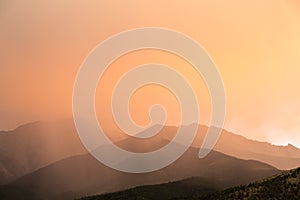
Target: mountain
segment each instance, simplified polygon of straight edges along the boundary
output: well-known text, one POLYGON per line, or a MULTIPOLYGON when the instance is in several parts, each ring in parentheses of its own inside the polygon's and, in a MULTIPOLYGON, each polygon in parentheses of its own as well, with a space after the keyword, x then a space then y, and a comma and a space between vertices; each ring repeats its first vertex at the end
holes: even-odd
POLYGON ((161 184, 153 185, 140 186, 126 190, 113 193, 109 193, 100 195, 90 196, 80 198, 80 200, 134 200, 138 199, 151 200, 158 200, 162 199, 166 200, 183 199, 192 199, 197 197, 201 195, 207 195, 211 193, 215 192, 219 189, 214 185, 214 183, 209 180, 203 178, 195 177, 190 178, 178 181, 166 183, 161 184))
MULTIPOLYGON (((86 154, 87 152, 81 143, 72 120, 65 120, 56 122, 40 122, 30 123, 19 127, 12 131, 0 132, 0 184, 6 184, 17 179, 22 176, 60 160, 76 155, 86 154)), ((267 143, 250 140, 238 135, 223 130, 221 136, 213 150, 235 157, 248 160, 257 160, 271 165, 279 169, 288 169, 300 166, 300 150, 292 145, 285 146, 277 146, 267 143)), ((167 144, 175 136, 178 127, 172 126, 164 126, 159 134, 152 137, 146 140, 131 138, 123 139, 115 144, 127 150, 137 152, 145 152, 161 148, 167 144)), ((207 130, 207 126, 199 126, 197 134, 192 146, 198 149, 201 145, 204 137, 207 130)), ((198 126, 195 124, 181 127, 187 132, 191 130, 192 126, 198 126)), ((117 131, 111 131, 110 134, 119 136, 117 131)), ((152 127, 144 131, 151 131, 158 127, 152 127)))
POLYGON ((283 170, 287 170, 295 168, 300 166, 300 149, 297 148, 290 144, 287 146, 276 146, 266 142, 259 142, 247 139, 246 138, 223 130, 222 134, 219 140, 214 149, 228 155, 243 159, 252 159, 267 163, 279 169, 283 170))
POLYGON ((156 185, 141 186, 127 190, 118 192, 80 198, 83 200, 130 200, 139 199, 156 200, 163 199, 167 200, 176 199, 186 199, 191 200, 195 199, 199 200, 203 199, 204 200, 209 199, 213 200, 238 199, 243 199, 247 200, 254 199, 288 199, 292 200, 300 199, 300 168, 289 170, 264 180, 235 187, 220 191, 218 189, 213 183, 208 180, 195 177, 180 181, 156 185))
POLYGON ((243 160, 231 157, 218 152, 211 152, 208 156, 203 159, 198 159, 198 149, 191 147, 183 156, 174 163, 167 167, 154 172, 143 174, 133 174, 120 172, 107 167, 96 160, 89 154, 76 156, 62 160, 24 176, 8 185, 0 187, 0 196, 7 197, 25 191, 32 195, 27 196, 27 199, 71 199, 78 197, 100 193, 111 192, 142 185, 162 183, 184 179, 190 177, 200 177, 211 181, 217 189, 222 189, 263 179, 279 172, 280 171, 271 166, 257 161, 247 160, 243 160))
POLYGON ((75 127, 72 121, 66 120, 67 121, 55 122, 37 122, 24 125, 12 131, 0 132, 0 184, 4 184, 14 180, 24 175, 32 172, 42 167, 44 167, 52 163, 71 156, 88 153, 83 147, 79 138, 76 133, 75 127))
MULTIPOLYGON (((242 159, 251 160, 255 160, 263 162, 271 165, 279 169, 283 170, 287 170, 299 167, 300 165, 300 149, 297 148, 290 144, 287 146, 277 146, 266 142, 262 142, 251 140, 239 135, 229 132, 223 129, 220 137, 214 148, 214 150, 228 155, 242 159)), ((199 125, 197 135, 192 145, 193 147, 200 148, 206 133, 207 133, 208 127, 199 125)), ((169 132, 171 133, 175 132, 179 128, 173 127, 165 127, 165 132, 169 132)), ((192 130, 192 126, 198 126, 195 124, 189 126, 185 126, 184 128, 186 132, 192 130)), ((174 135, 170 134, 164 137, 166 138, 164 139, 171 140, 174 135)))

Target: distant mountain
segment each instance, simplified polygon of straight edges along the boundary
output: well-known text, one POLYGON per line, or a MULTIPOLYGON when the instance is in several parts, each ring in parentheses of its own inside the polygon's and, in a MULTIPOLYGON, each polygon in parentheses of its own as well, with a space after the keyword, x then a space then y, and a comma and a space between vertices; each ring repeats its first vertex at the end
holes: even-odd
MULTIPOLYGON (((0 132, 0 185, 8 183, 15 180, 20 177, 57 161, 76 155, 86 154, 87 152, 81 143, 72 120, 66 120, 57 122, 37 122, 24 125, 12 131, 0 132)), ((250 140, 238 135, 223 130, 220 138, 214 150, 237 158, 255 160, 267 163, 279 169, 288 169, 300 166, 300 150, 291 145, 285 147, 281 146, 277 146, 267 143, 250 140)), ((136 152, 145 152, 160 148, 166 145, 175 136, 178 127, 165 126, 159 134, 145 140, 141 139, 127 138, 115 143, 122 148, 136 152)), ((192 146, 198 148, 201 146, 204 137, 207 130, 207 126, 199 126, 198 131, 196 138, 192 146)), ((188 126, 183 126, 184 131, 189 132, 192 126, 198 126, 196 124, 188 126)), ((157 128, 153 127, 144 131, 150 131, 157 128)), ((116 135, 113 130, 109 134, 116 135)))
MULTIPOLYGON (((290 144, 287 146, 277 146, 266 142, 262 142, 251 140, 239 135, 229 132, 223 129, 221 135, 217 143, 214 148, 214 150, 237 158, 249 160, 255 160, 263 162, 271 165, 277 168, 282 170, 286 170, 299 167, 300 165, 300 149, 297 148, 290 144)), ((138 139, 130 138, 130 141, 126 140, 123 140, 117 143, 117 145, 124 149, 135 152, 145 152, 155 150, 160 148, 164 146, 170 142, 175 135, 179 127, 171 126, 163 126, 159 134, 146 140, 142 140, 138 139), (132 145, 127 145, 129 143, 132 145)), ((195 124, 187 126, 182 126, 183 131, 188 132, 193 130, 194 126, 198 126, 198 131, 192 146, 196 148, 200 148, 209 127, 195 124)), ((148 131, 152 132, 152 129, 160 129, 156 127, 152 127, 148 129, 144 132, 148 131)))
POLYGON ((286 199, 293 200, 300 199, 300 168, 288 171, 287 171, 262 181, 246 184, 248 185, 239 186, 221 191, 217 191, 218 189, 213 183, 208 180, 199 178, 190 178, 185 180, 163 184, 155 185, 142 186, 118 192, 93 196, 80 198, 83 200, 132 200, 137 199, 158 200, 163 199, 167 200, 180 199, 194 200, 208 199, 212 200, 241 199, 247 200, 254 199, 286 199))
MULTIPOLYGON (((276 146, 266 142, 260 142, 248 139, 242 136, 231 133, 225 130, 222 130, 222 133, 217 143, 214 148, 214 150, 231 156, 243 159, 257 160, 271 165, 279 169, 286 170, 296 168, 300 166, 300 149, 297 148, 290 144, 287 146, 276 146)), ((193 147, 200 148, 208 128, 208 127, 199 125, 198 128, 198 132, 196 137, 192 145, 193 147)), ((164 130, 166 132, 173 133, 179 128, 173 127, 165 127, 164 130)), ((198 126, 195 124, 184 127, 186 131, 192 130, 192 126, 198 126)), ((165 139, 171 140, 174 135, 170 134, 169 135, 165 135, 165 139)))
POLYGON ((216 152, 211 152, 205 159, 198 159, 198 149, 190 148, 181 158, 171 165, 155 172, 143 174, 134 174, 124 173, 114 170, 103 165, 88 154, 86 155, 76 156, 59 161, 46 167, 40 169, 17 180, 9 185, 0 188, 0 196, 9 197, 17 193, 22 194, 22 191, 27 191, 29 195, 27 199, 71 199, 78 197, 100 193, 111 192, 142 185, 149 184, 155 184, 184 179, 190 177, 199 177, 209 180, 219 189, 226 188, 237 185, 244 184, 265 178, 280 172, 271 166, 257 161, 243 160, 235 158, 216 152))
POLYGON ((77 134, 73 122, 69 120, 58 122, 37 122, 24 125, 12 131, 0 132, 0 184, 4 184, 14 180, 24 175, 46 166, 52 163, 71 156, 88 153, 83 147, 77 134))

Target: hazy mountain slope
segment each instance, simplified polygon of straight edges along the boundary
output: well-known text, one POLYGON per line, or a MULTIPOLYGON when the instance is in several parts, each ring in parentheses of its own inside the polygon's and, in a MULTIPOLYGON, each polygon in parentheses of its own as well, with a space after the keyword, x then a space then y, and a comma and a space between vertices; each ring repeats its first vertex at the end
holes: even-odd
POLYGON ((0 132, 0 184, 6 183, 28 173, 64 158, 75 155, 87 153, 83 147, 76 133, 74 125, 72 121, 62 121, 58 123, 51 123, 49 122, 45 123, 39 122, 28 124, 21 126, 15 130, 6 132, 0 132))
MULTIPOLYGON (((247 159, 256 160, 269 164, 279 169, 283 169, 283 170, 295 168, 300 166, 300 150, 292 145, 284 146, 276 146, 269 143, 264 142, 260 142, 248 139, 242 136, 231 133, 225 130, 222 130, 222 133, 214 149, 215 150, 231 156, 243 159, 247 159)), ((193 147, 200 148, 208 128, 208 127, 199 125, 197 135, 192 145, 193 147)), ((173 133, 177 130, 176 127, 165 127, 165 131, 171 133, 164 138, 170 140, 173 138, 173 133)), ((195 124, 184 127, 186 132, 192 130, 192 126, 197 126, 195 124)))
POLYGON ((255 161, 247 161, 238 159, 216 152, 212 152, 205 158, 200 160, 197 156, 199 150, 191 147, 182 157, 173 164, 165 168, 155 172, 144 174, 136 174, 122 173, 111 169, 103 165, 88 154, 87 155, 71 157, 55 163, 23 177, 11 184, 11 186, 19 188, 25 191, 33 192, 35 196, 45 197, 45 199, 73 199, 71 198, 106 192, 110 192, 146 184, 155 184, 178 180, 195 176, 211 180, 219 188, 225 188, 236 185, 244 184, 265 178, 277 173, 278 170, 266 164, 255 161))
MULTIPOLYGON (((0 132, 0 184, 5 184, 33 171, 59 160, 75 155, 85 154, 86 152, 81 143, 77 134, 74 124, 72 120, 67 120, 56 122, 40 122, 32 123, 21 126, 14 131, 0 132)), ((223 130, 222 134, 214 150, 239 158, 256 160, 267 163, 280 169, 288 169, 300 166, 300 150, 290 145, 286 147, 276 146, 266 143, 253 141, 223 130)), ((160 134, 145 140, 131 138, 127 140, 118 141, 117 145, 128 150, 138 152, 145 152, 161 148, 169 142, 174 136, 178 127, 164 126, 160 134)), ((198 134, 192 146, 199 148, 201 145, 207 129, 205 126, 199 126, 198 134)), ((186 132, 191 131, 191 127, 196 125, 192 125, 183 127, 186 132)), ((110 134, 114 135, 114 131, 110 134)))
POLYGON ((212 199, 210 200, 240 199, 248 200, 253 199, 287 199, 292 200, 300 199, 300 168, 288 171, 287 171, 262 181, 251 183, 247 185, 239 186, 220 191, 215 191, 219 189, 212 183, 204 179, 194 178, 184 180, 175 182, 157 185, 142 186, 118 192, 88 197, 84 197, 80 200, 123 200, 146 199, 150 200, 169 199, 186 199, 191 200, 196 199, 201 200, 212 199))
POLYGON ((260 142, 247 139, 246 138, 223 130, 221 137, 214 149, 223 153, 236 157, 243 159, 252 159, 267 163, 271 165, 276 167, 276 168, 285 170, 295 168, 300 166, 300 150, 292 145, 284 146, 276 146, 269 143, 264 142, 260 142))
POLYGON ((20 166, 19 167, 19 163, 7 156, 4 152, 0 152, 0 185, 8 182, 16 177, 16 173, 20 173, 18 174, 24 173, 24 169, 20 166))

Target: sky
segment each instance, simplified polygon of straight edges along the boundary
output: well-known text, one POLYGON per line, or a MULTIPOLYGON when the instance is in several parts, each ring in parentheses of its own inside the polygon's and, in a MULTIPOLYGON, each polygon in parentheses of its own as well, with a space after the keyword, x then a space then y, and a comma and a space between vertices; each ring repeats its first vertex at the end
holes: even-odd
MULTIPOLYGON (((204 47, 216 64, 223 80, 227 99, 227 109, 225 129, 252 139, 283 145, 290 143, 300 147, 300 100, 299 85, 300 65, 300 3, 296 0, 261 0, 245 1, 231 0, 227 1, 215 0, 210 1, 192 0, 188 1, 172 0, 137 1, 133 0, 119 1, 59 1, 18 1, 0 0, 0 130, 13 129, 22 124, 39 120, 67 118, 72 116, 72 91, 77 72, 84 59, 95 46, 110 36, 126 30, 144 27, 160 27, 172 29, 183 33, 191 37, 204 47)), ((96 104, 99 121, 112 123, 112 117, 109 113, 109 95, 113 85, 124 70, 134 65, 155 61, 172 66, 185 74, 196 87, 201 110, 200 123, 209 124, 210 114, 210 99, 203 82, 184 61, 173 55, 154 50, 145 50, 131 53, 115 61, 98 86, 105 85, 105 96, 97 90, 96 104)), ((176 124, 179 120, 178 104, 172 93, 154 86, 148 86, 136 92, 130 102, 130 112, 137 123, 144 125, 150 120, 146 112, 151 104, 159 102, 166 106, 168 113, 167 124, 176 124)))

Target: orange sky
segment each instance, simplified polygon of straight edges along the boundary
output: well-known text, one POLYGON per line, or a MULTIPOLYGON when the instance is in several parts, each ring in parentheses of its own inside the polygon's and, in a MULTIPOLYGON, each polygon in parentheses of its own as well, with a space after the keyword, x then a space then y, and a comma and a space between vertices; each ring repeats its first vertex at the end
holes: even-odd
MULTIPOLYGON (((33 2, 1 0, 0 8, 0 129, 11 129, 21 124, 47 118, 58 118, 71 116, 72 89, 77 71, 83 60, 95 46, 106 38, 121 31, 139 27, 152 26, 169 28, 182 32, 198 41, 208 52, 217 65, 222 76, 227 96, 227 116, 225 128, 252 139, 267 141, 277 144, 285 144, 289 142, 300 147, 300 95, 299 90, 300 60, 300 3, 296 0, 255 0, 247 2, 243 1, 215 1, 180 1, 90 1, 84 5, 81 1, 31 1, 33 2)), ((160 90, 145 88, 133 96, 132 101, 140 108, 141 112, 131 111, 138 123, 144 123, 147 118, 146 112, 152 101, 160 101, 169 106, 168 110, 171 114, 170 124, 177 120, 176 114, 173 110, 177 103, 171 95, 165 92, 163 98, 146 101, 141 101, 142 97, 147 93, 160 90)), ((175 65, 193 79, 193 74, 171 55, 164 55, 160 52, 136 52, 118 60, 121 65, 128 65, 153 59, 175 65)), ((199 89, 201 113, 201 122, 207 125, 209 117, 209 100, 203 84, 199 89)), ((101 109, 101 105, 96 107, 101 109)))

